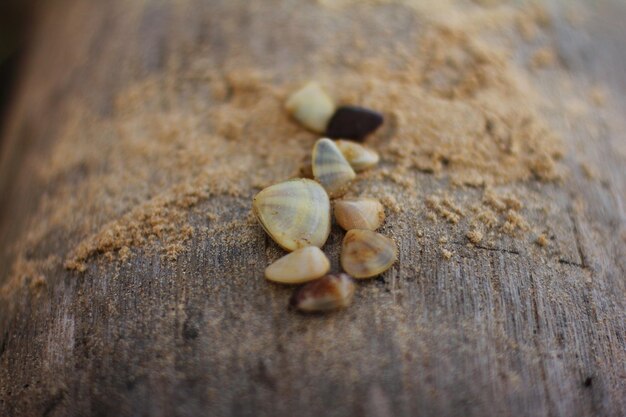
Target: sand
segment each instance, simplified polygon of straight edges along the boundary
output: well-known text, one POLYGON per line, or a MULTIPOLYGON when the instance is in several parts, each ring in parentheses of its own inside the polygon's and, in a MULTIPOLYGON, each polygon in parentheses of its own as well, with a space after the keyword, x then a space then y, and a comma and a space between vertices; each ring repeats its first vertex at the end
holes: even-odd
MULTIPOLYGON (((60 231, 73 248, 57 258, 65 268, 81 272, 98 262, 128 262, 136 252, 153 252, 172 262, 190 246, 196 235, 255 222, 252 216, 228 221, 206 207, 215 198, 230 197, 239 204, 251 203, 251 197, 264 187, 306 172, 312 145, 318 137, 291 120, 283 107, 288 94, 312 78, 320 82, 338 103, 367 106, 386 115, 383 127, 365 142, 381 154, 381 166, 361 175, 348 196, 363 195, 379 198, 387 210, 389 224, 408 222, 408 212, 423 212, 428 222, 418 226, 423 231, 440 221, 452 224, 467 243, 475 244, 504 235, 545 246, 548 241, 528 235, 534 230, 544 230, 548 225, 527 223, 520 197, 499 190, 516 189, 516 185, 533 181, 558 183, 566 173, 559 162, 565 152, 559 134, 541 117, 542 95, 533 86, 525 64, 513 59, 513 51, 502 40, 533 39, 550 24, 546 12, 535 6, 517 6, 492 2, 469 5, 464 2, 440 2, 431 10, 423 2, 401 1, 422 25, 419 30, 385 50, 367 54, 367 41, 355 34, 352 49, 339 54, 329 45, 311 57, 316 74, 295 73, 287 80, 268 70, 261 71, 253 65, 235 65, 218 69, 201 57, 190 59, 189 65, 167 70, 134 83, 117 95, 111 115, 95 115, 78 99, 69 104, 72 111, 50 154, 38 162, 37 179, 52 184, 22 240, 13 249, 17 258, 11 282, 23 280, 25 254, 53 232, 60 231), (440 190, 433 192, 420 189, 419 175, 431 175, 442 180, 440 190), (474 197, 456 201, 452 196, 462 189, 472 190, 474 197)), ((532 60, 537 67, 559 64, 548 57, 550 49, 540 49, 532 60)), ((329 13, 338 8, 352 7, 351 0, 335 3, 319 2, 329 13)), ((444 248, 441 255, 449 260, 454 252, 444 248)), ((596 103, 604 103, 600 93, 594 93, 596 103)))

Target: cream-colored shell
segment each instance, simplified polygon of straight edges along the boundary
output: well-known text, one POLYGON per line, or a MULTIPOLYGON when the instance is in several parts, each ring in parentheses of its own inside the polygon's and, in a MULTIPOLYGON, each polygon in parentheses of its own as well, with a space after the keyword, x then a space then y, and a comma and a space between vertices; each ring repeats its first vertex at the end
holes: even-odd
POLYGON ((314 177, 326 190, 331 198, 337 197, 343 195, 347 190, 349 185, 356 176, 354 171, 339 149, 332 140, 323 137, 316 142, 313 150, 312 161, 312 169, 314 177))
POLYGON ((380 159, 380 158, 377 152, 364 146, 354 142, 345 140, 337 140, 335 143, 354 170, 358 172, 368 169, 377 165, 380 159))
POLYGON ((290 114, 305 127, 315 132, 320 133, 325 132, 327 125, 335 110, 335 106, 332 100, 323 90, 317 82, 310 82, 289 96, 286 102, 285 107, 290 114))
POLYGON ((354 229, 347 232, 342 243, 341 256, 341 264, 343 269, 349 274, 355 278, 368 278, 376 276, 382 273, 391 267, 397 259, 397 248, 394 241, 378 233, 368 230, 354 229))
POLYGON ((294 179, 267 187, 256 195, 253 200, 253 211, 265 230, 275 242, 285 249, 291 251, 308 246, 322 247, 327 239, 330 232, 330 202, 327 193, 319 183, 308 179, 294 179))
POLYGON ((378 200, 369 198, 361 198, 357 199, 336 200, 334 203, 334 213, 336 221, 344 230, 359 229, 376 230, 383 224, 385 217, 384 207, 378 200))
POLYGON ((280 283, 289 284, 296 284, 311 281, 323 276, 330 270, 330 262, 324 253, 317 246, 311 246, 299 249, 284 256, 277 260, 266 268, 265 272, 265 276, 268 280, 280 283))

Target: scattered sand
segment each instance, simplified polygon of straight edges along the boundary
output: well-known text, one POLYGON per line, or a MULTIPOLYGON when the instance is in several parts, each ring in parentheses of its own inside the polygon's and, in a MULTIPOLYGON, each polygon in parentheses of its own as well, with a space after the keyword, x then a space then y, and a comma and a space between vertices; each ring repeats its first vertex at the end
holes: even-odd
POLYGON ((605 107, 607 100, 607 92, 605 88, 601 86, 595 86, 590 89, 589 96, 592 103, 599 107, 605 107))
POLYGON ((47 285, 47 274, 51 272, 55 266, 59 265, 61 260, 55 256, 51 255, 45 258, 35 260, 26 258, 23 254, 19 254, 13 264, 11 272, 11 281, 6 285, 0 287, 0 298, 7 297, 10 295, 13 289, 26 286, 35 294, 41 289, 47 285))
POLYGON ((445 198, 443 199, 437 196, 430 196, 425 199, 427 209, 428 207, 434 214, 449 222, 453 224, 457 224, 462 216, 462 212, 453 204, 449 202, 449 199, 445 198))
POLYGON ((543 47, 535 52, 532 56, 530 64, 531 68, 536 69, 544 68, 553 66, 557 63, 557 58, 553 49, 549 47, 543 47))
POLYGON ((483 236, 482 232, 476 229, 474 229, 467 232, 466 236, 470 242, 474 244, 478 244, 482 241, 483 237, 483 236))
MULTIPOLYGON (((158 74, 131 85, 117 96, 111 116, 93 115, 83 103, 77 102, 56 144, 34 175, 51 185, 24 240, 16 245, 16 253, 24 253, 58 229, 73 245, 71 251, 62 255, 64 267, 82 272, 97 258, 128 260, 138 250, 155 251, 171 261, 187 248, 195 235, 253 222, 245 210, 235 220, 209 206, 216 197, 230 197, 247 201, 258 189, 300 174, 317 137, 291 121, 282 107, 286 96, 309 78, 303 73, 294 73, 289 82, 280 82, 276 75, 243 68, 218 70, 200 57, 185 67, 158 74)), ((339 103, 358 104, 385 112, 385 125, 367 142, 382 155, 382 167, 361 175, 354 192, 379 197, 392 217, 387 222, 423 217, 459 227, 466 220, 470 228, 457 231, 476 244, 484 238, 480 228, 521 237, 529 229, 520 200, 510 195, 498 195, 491 188, 526 181, 556 181, 563 175, 559 160, 564 154, 561 140, 540 115, 540 96, 506 47, 493 45, 481 37, 483 27, 506 38, 514 26, 529 40, 550 23, 544 10, 536 7, 520 8, 494 3, 485 8, 474 5, 468 11, 448 2, 439 4, 431 17, 418 2, 400 1, 420 17, 420 28, 406 40, 372 58, 366 50, 367 40, 354 37, 354 52, 338 51, 329 45, 310 58, 315 68, 328 68, 315 76, 339 103), (440 192, 425 194, 415 176, 427 173, 445 181, 440 192), (483 190, 482 198, 458 202, 451 196, 458 187, 483 190)), ((444 258, 449 259, 453 253, 443 249, 444 258)), ((548 58, 532 58, 544 65, 548 58)), ((24 275, 17 264, 15 276, 24 275)), ((337 8, 353 3, 345 0, 337 8)))
POLYGON ((599 178, 599 174, 597 169, 587 161, 582 161, 578 164, 580 164, 580 168, 587 179, 591 180, 595 180, 599 178))
POLYGON ((536 242, 539 246, 544 247, 546 247, 549 243, 549 241, 546 235, 545 234, 541 234, 536 238, 536 242))

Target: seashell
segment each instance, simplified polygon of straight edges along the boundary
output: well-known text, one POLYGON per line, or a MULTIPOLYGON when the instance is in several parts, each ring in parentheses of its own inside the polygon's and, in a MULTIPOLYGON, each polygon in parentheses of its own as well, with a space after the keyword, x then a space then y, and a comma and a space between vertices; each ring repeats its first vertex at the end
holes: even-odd
POLYGON ((363 141, 366 137, 380 127, 384 121, 383 115, 373 110, 357 106, 342 106, 337 109, 328 122, 326 136, 333 138, 345 138, 359 141, 363 141))
POLYGON ((334 201, 334 214, 338 224, 345 230, 358 229, 365 229, 374 231, 380 227, 384 221, 385 217, 384 207, 378 200, 369 198, 362 198, 358 199, 347 199, 334 201))
POLYGON ((343 241, 341 252, 341 265, 346 272, 355 278, 368 278, 373 277, 382 273, 391 267, 397 258, 397 248, 394 241, 376 232, 368 230, 357 229, 353 229, 348 231, 343 241))
POLYGON ((359 144, 350 141, 342 140, 337 140, 335 143, 354 170, 358 172, 368 169, 378 164, 380 158, 377 152, 359 144))
POLYGON ((290 95, 286 102, 285 107, 290 114, 300 123, 307 128, 315 132, 320 133, 324 132, 329 121, 335 110, 335 106, 332 100, 323 90, 317 82, 310 82, 299 90, 290 95))
POLYGON ((330 270, 330 262, 324 253, 317 246, 309 246, 294 251, 280 258, 266 268, 265 272, 265 276, 268 280, 280 283, 289 284, 297 284, 314 280, 323 276, 330 270))
POLYGON ((313 149, 312 164, 312 168, 314 177, 326 190, 331 198, 342 195, 346 192, 349 185, 356 176, 354 171, 339 149, 331 139, 323 138, 317 141, 313 149))
POLYGON ((321 247, 326 241, 330 232, 330 202, 327 193, 319 183, 308 179, 294 179, 267 187, 256 195, 253 200, 253 212, 265 230, 275 242, 285 249, 291 251, 308 246, 314 246, 321 247))
POLYGON ((290 305, 303 312, 324 312, 340 308, 346 307, 351 303, 355 288, 354 280, 348 275, 344 273, 338 274, 330 274, 307 284, 295 291, 290 300, 290 305))

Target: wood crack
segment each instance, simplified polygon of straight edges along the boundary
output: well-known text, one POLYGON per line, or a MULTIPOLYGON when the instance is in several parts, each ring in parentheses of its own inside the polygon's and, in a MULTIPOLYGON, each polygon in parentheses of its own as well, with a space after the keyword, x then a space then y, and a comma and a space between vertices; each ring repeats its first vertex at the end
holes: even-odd
MULTIPOLYGON (((471 247, 476 249, 483 250, 491 252, 496 252, 521 256, 523 254, 519 251, 500 248, 495 247, 495 248, 477 245, 472 245, 471 247)), ((578 268, 589 272, 589 267, 583 263, 583 264, 575 262, 560 258, 558 259, 558 263, 578 268)), ((459 246, 467 247, 467 244, 460 242, 450 242, 453 244, 459 246)))
MULTIPOLYGON (((573 206, 569 204, 568 209, 568 215, 572 223, 576 246, 579 257, 581 262, 580 266, 585 269, 588 267, 588 263, 586 261, 582 248, 579 231, 578 224, 573 211, 573 206)), ((558 261, 561 262, 561 260, 558 261)))
MULTIPOLYGON (((532 272, 529 272, 530 280, 532 308, 533 308, 533 314, 536 330, 533 340, 534 345, 537 352, 544 352, 540 343, 542 328, 540 322, 538 307, 536 282, 532 272)), ((548 416, 555 416, 553 403, 547 385, 547 372, 543 357, 539 357, 539 364, 545 397, 547 405, 548 416)))
POLYGON ((586 271, 587 267, 583 264, 582 264, 570 261, 566 259, 558 259, 558 262, 561 264, 567 265, 583 269, 585 269, 586 271))
MULTIPOLYGON (((521 255, 522 254, 518 251, 501 248, 494 248, 483 246, 473 244, 471 247, 492 252, 498 252, 517 255, 521 255)), ((457 242, 453 241, 452 244, 459 246, 467 247, 467 244, 462 242, 457 242)))

